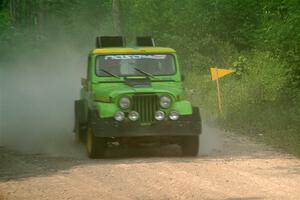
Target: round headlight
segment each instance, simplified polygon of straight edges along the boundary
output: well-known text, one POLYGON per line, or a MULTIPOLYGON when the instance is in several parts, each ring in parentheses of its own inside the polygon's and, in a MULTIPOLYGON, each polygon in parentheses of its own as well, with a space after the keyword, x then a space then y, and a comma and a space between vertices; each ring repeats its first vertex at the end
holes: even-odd
POLYGON ((119 101, 119 104, 120 108, 124 109, 128 109, 130 107, 131 103, 129 97, 121 97, 119 101))
POLYGON ((165 117, 165 113, 162 111, 157 111, 155 114, 155 119, 159 121, 163 120, 165 117))
POLYGON ((117 111, 114 116, 115 120, 118 121, 123 121, 125 119, 125 115, 124 112, 120 111, 117 111))
POLYGON ((178 120, 179 118, 179 113, 176 111, 171 111, 169 115, 169 118, 172 120, 178 120))
POLYGON ((172 100, 171 99, 169 96, 162 96, 160 99, 160 105, 162 108, 166 108, 165 109, 170 107, 171 105, 172 100))
POLYGON ((137 121, 139 118, 139 113, 135 111, 131 111, 128 115, 128 118, 132 121, 137 121))

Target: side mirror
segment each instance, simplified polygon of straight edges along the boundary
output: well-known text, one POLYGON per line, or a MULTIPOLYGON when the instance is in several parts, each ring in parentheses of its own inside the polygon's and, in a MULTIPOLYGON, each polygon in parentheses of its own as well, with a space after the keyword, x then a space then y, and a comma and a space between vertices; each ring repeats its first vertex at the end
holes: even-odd
POLYGON ((87 88, 87 79, 85 78, 81 78, 81 84, 83 88, 87 88))
POLYGON ((185 81, 185 76, 183 75, 181 75, 181 81, 185 81))

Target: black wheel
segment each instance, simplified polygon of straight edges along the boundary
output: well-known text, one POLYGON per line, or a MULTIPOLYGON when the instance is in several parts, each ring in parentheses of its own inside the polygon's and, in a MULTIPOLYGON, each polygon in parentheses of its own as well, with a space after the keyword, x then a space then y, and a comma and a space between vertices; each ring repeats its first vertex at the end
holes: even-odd
POLYGON ((197 156, 199 151, 199 136, 185 136, 187 137, 183 137, 180 145, 183 153, 183 155, 188 156, 197 156))
POLYGON ((107 145, 106 142, 105 138, 96 137, 93 133, 93 132, 92 128, 88 128, 87 133, 87 138, 86 145, 87 149, 88 157, 93 158, 99 158, 104 157, 105 150, 107 145))
POLYGON ((76 123, 74 133, 75 131, 75 138, 74 138, 76 143, 84 143, 86 140, 86 130, 85 126, 81 125, 78 123, 76 123))

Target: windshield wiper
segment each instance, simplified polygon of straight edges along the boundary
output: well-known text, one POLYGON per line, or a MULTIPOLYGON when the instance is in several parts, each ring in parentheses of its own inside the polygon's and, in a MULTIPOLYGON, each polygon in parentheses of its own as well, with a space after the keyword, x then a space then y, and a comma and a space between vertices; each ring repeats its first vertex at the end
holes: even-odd
POLYGON ((110 72, 103 69, 99 69, 104 72, 105 72, 105 73, 117 78, 119 78, 121 77, 110 72))
POLYGON ((154 78, 153 74, 150 73, 137 68, 134 68, 135 70, 149 77, 150 76, 152 78, 154 78))

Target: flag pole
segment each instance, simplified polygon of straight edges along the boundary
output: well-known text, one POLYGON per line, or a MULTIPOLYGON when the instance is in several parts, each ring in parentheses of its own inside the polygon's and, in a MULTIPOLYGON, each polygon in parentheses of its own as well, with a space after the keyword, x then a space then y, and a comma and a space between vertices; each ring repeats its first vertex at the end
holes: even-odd
POLYGON ((216 80, 217 94, 218 100, 218 104, 219 112, 221 116, 223 115, 222 108, 221 96, 220 85, 219 80, 218 69, 217 67, 215 68, 216 72, 216 77, 217 75, 216 80))

